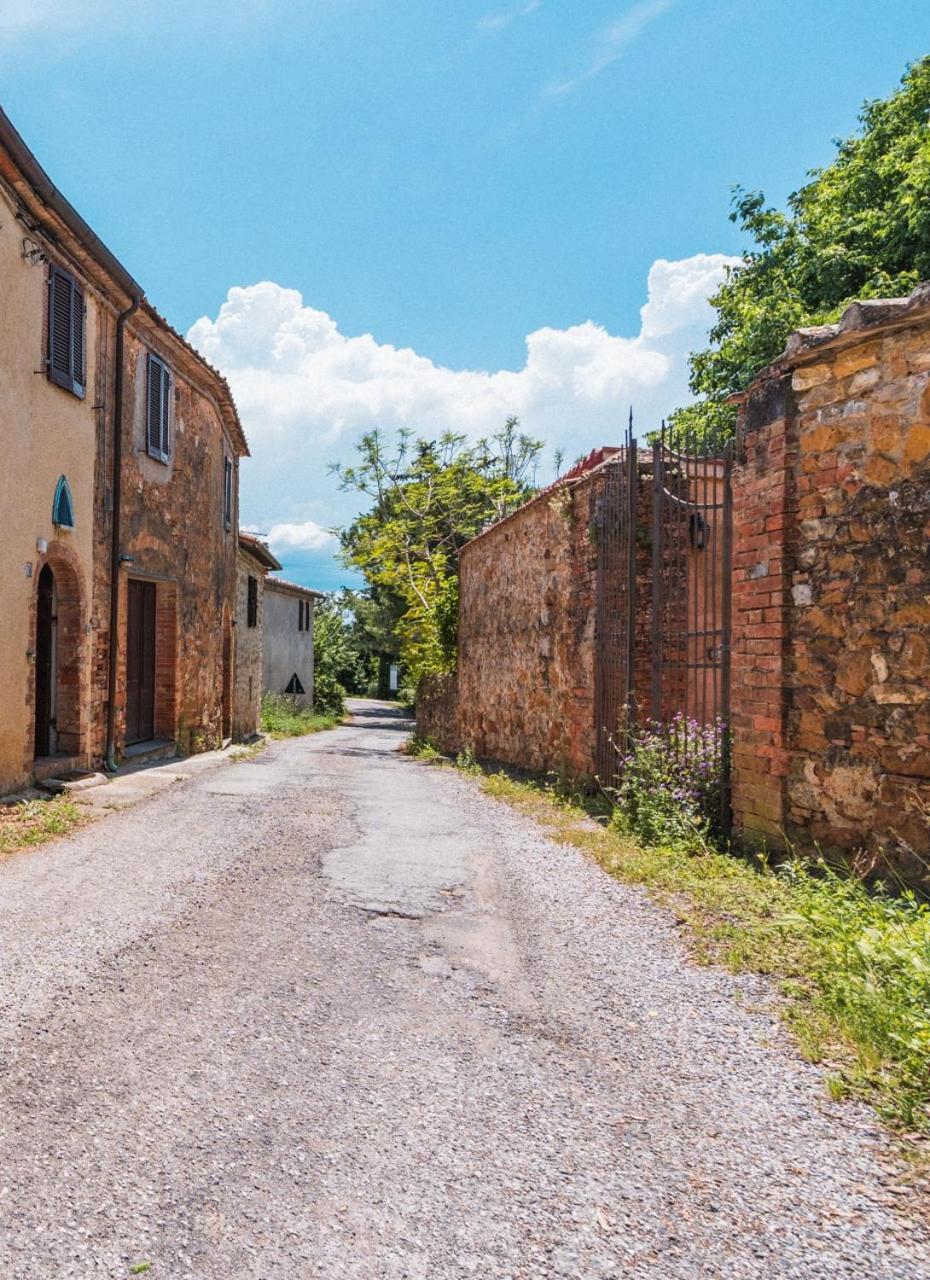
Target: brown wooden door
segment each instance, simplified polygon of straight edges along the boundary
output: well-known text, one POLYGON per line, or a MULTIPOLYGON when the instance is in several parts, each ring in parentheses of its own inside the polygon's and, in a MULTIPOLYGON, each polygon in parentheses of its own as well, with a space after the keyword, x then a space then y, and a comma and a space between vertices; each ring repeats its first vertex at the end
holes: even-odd
POLYGON ((50 567, 45 564, 40 573, 37 586, 37 609, 35 675, 35 725, 34 748, 36 759, 55 753, 54 733, 56 682, 56 642, 55 593, 54 577, 50 567))
POLYGON ((155 617, 156 589, 154 583, 130 580, 128 584, 127 672, 126 745, 153 739, 155 731, 155 617))

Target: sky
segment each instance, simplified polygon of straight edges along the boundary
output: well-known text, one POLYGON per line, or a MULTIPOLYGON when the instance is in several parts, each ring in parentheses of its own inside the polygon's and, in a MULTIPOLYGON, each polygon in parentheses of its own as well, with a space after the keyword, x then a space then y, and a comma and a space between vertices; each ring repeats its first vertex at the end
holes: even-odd
POLYGON ((862 101, 892 92, 907 63, 930 51, 928 0, 380 0, 0 0, 0 102, 54 181, 143 286, 154 305, 229 377, 253 454, 241 471, 241 524, 267 534, 289 577, 326 591, 357 579, 337 562, 331 529, 351 519, 358 505, 334 483, 328 464, 350 459, 360 434, 375 427, 488 434, 512 414, 548 447, 541 480, 559 448, 569 460, 619 438, 630 405, 642 434, 687 399, 687 353, 702 346, 713 313, 706 300, 746 242, 728 218, 731 187, 738 183, 780 204, 813 167, 830 162, 833 139, 853 131, 862 101))

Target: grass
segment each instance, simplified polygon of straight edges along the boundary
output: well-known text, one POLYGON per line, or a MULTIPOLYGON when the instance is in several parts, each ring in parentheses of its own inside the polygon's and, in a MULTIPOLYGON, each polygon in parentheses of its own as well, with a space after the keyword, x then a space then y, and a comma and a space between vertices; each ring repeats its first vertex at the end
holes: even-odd
MULTIPOLYGON (((775 868, 762 858, 746 859, 716 851, 698 838, 687 844, 648 847, 618 830, 605 801, 587 799, 556 783, 482 771, 481 786, 487 794, 510 804, 543 826, 554 839, 582 850, 618 880, 643 887, 674 911, 699 961, 770 976, 780 994, 778 1006, 804 1057, 825 1066, 827 1086, 834 1098, 854 1096, 870 1102, 889 1125, 908 1135, 930 1136, 930 906, 912 894, 870 890, 857 879, 843 878, 825 866, 790 860, 775 868)), ((412 743, 410 751, 426 759, 443 758, 427 744, 412 743)), ((465 762, 469 773, 475 769, 471 757, 465 762)))
POLYGON ((299 704, 288 695, 266 694, 262 700, 261 717, 261 731, 273 738, 282 738, 302 736, 333 728, 340 720, 336 716, 315 714, 312 710, 299 704))
POLYGON ((35 799, 0 806, 0 857, 31 847, 36 846, 63 835, 90 819, 72 800, 59 796, 46 799, 35 799))

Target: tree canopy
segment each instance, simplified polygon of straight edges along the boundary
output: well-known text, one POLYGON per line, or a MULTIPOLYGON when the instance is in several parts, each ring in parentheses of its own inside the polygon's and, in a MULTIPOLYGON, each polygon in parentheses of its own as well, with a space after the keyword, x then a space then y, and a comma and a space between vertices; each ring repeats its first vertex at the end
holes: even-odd
POLYGON ((333 467, 343 489, 361 493, 372 505, 340 534, 343 562, 360 570, 366 579, 372 615, 365 624, 395 636, 408 679, 415 685, 424 674, 452 669, 455 662, 458 592, 458 552, 468 540, 532 496, 542 443, 522 434, 514 417, 496 434, 471 443, 464 435, 447 431, 434 440, 416 437, 408 430, 401 430, 391 442, 377 430, 364 435, 358 446, 358 460, 354 465, 333 467))
POLYGON ((730 432, 735 414, 725 398, 745 388, 755 375, 780 354, 792 329, 835 321, 847 305, 856 299, 901 296, 930 274, 930 60, 929 55, 907 69, 899 89, 887 99, 867 102, 860 115, 860 130, 837 144, 837 156, 828 167, 810 172, 807 184, 789 198, 787 213, 768 207, 763 193, 735 189, 731 219, 752 237, 753 245, 710 300, 718 313, 707 349, 691 356, 690 388, 701 400, 673 415, 674 429, 703 435, 730 432))

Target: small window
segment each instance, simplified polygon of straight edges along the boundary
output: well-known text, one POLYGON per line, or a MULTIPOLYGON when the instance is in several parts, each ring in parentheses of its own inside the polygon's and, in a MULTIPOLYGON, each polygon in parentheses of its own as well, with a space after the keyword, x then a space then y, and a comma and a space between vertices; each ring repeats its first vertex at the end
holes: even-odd
POLYGON ((149 454, 163 462, 168 463, 170 456, 170 409, 172 389, 172 378, 169 370, 160 358, 150 353, 147 358, 147 406, 146 447, 149 454))
POLYGON ((72 530, 74 526, 74 507, 69 482, 63 474, 59 479, 56 489, 53 504, 52 518, 55 526, 62 529, 72 530))
POLYGON ((256 628, 258 619, 258 584, 257 579, 253 576, 249 576, 247 584, 247 626, 250 628, 256 628))
POLYGON ((227 456, 224 460, 224 481, 223 502, 224 524, 227 530, 231 528, 233 511, 233 463, 227 456))
POLYGON ((71 275, 55 265, 50 270, 48 285, 48 337, 47 370, 49 380, 83 399, 86 389, 85 352, 85 300, 83 291, 71 275))
POLYGON ((308 630, 307 605, 303 600, 298 600, 298 630, 301 632, 308 630))
POLYGON ((284 691, 286 694, 295 695, 305 695, 305 690, 297 674, 293 674, 284 691))

